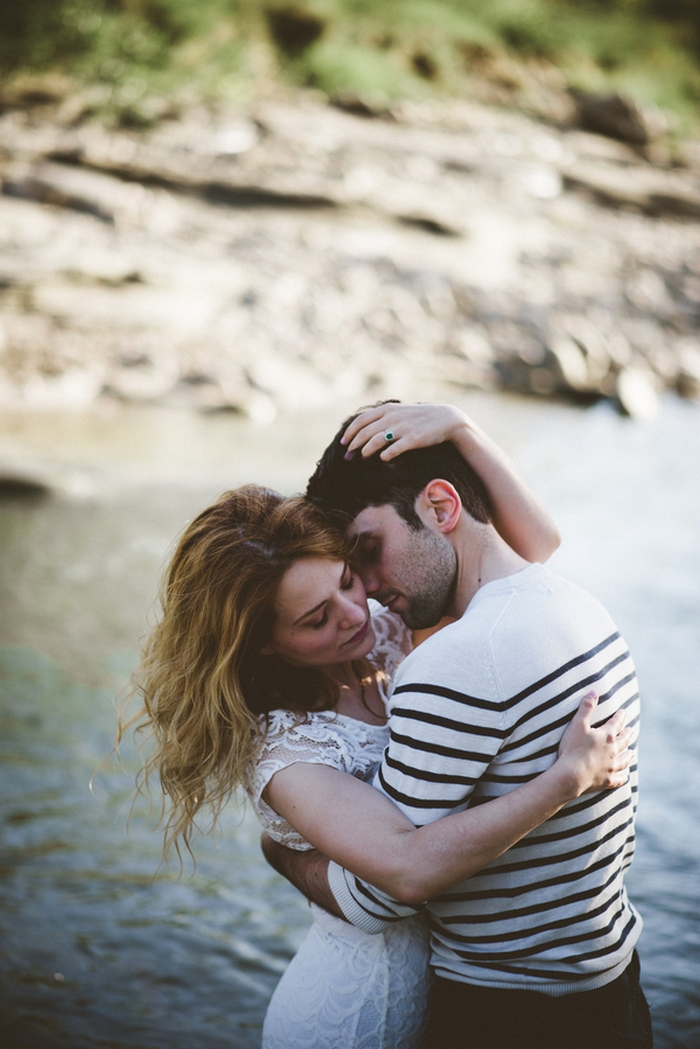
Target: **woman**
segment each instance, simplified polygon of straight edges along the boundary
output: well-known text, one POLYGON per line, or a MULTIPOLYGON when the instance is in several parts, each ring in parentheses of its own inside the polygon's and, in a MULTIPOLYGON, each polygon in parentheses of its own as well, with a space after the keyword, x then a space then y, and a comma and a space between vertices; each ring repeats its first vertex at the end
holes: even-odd
MULTIPOLYGON (((417 904, 481 869, 583 791, 616 786, 626 780, 628 734, 618 713, 603 730, 590 728, 596 698, 585 699, 563 740, 558 761, 539 777, 502 798, 420 828, 413 827, 387 798, 366 783, 387 742, 386 701, 391 675, 413 643, 402 621, 386 610, 371 613, 347 543, 308 503, 249 486, 226 494, 196 518, 185 531, 168 570, 163 599, 163 616, 146 645, 138 683, 145 703, 140 726, 152 731, 157 746, 144 775, 157 771, 170 808, 165 821, 165 845, 189 844, 199 811, 207 807, 215 819, 235 788, 244 785, 264 826, 275 840, 301 851, 312 846, 398 898, 417 904)), ((409 1049, 419 1043, 428 980, 426 934, 419 916, 372 937, 314 907, 315 924, 274 994, 263 1031, 264 1048, 409 1049)), ((348 454, 370 454, 382 444, 384 457, 450 438, 483 478, 495 508, 495 524, 513 547, 529 560, 546 557, 557 543, 556 530, 496 447, 457 410, 441 406, 389 404, 364 414, 347 432, 348 454), (398 436, 392 449, 379 437, 390 429, 398 436)))

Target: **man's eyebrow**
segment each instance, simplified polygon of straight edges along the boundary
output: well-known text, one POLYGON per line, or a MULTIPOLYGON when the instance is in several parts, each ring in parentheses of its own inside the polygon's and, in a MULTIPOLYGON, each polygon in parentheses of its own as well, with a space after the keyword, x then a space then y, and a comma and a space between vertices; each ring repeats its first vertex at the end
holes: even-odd
POLYGON ((372 559, 376 560, 379 556, 382 548, 382 538, 371 530, 359 533, 356 537, 355 557, 358 562, 367 563, 372 559))

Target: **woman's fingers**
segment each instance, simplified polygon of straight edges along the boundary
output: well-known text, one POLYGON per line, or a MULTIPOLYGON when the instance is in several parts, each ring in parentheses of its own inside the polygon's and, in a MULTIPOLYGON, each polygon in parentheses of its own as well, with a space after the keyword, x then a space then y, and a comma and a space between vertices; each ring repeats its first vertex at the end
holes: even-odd
POLYGON ((459 411, 451 406, 431 404, 398 404, 391 402, 377 408, 369 409, 359 415, 348 427, 340 440, 347 447, 346 458, 351 458, 359 452, 366 458, 378 453, 384 461, 388 461, 411 449, 431 446, 449 440, 460 417, 459 411))
POLYGON ((364 427, 355 434, 347 445, 346 458, 351 458, 360 451, 365 459, 378 452, 383 460, 387 461, 414 447, 420 447, 420 437, 414 429, 410 434, 401 432, 401 427, 405 428, 405 423, 395 417, 387 416, 364 427))
POLYGON ((598 696, 595 691, 591 691, 584 696, 579 705, 576 716, 579 716, 584 722, 589 723, 596 708, 598 703, 598 696))
POLYGON ((631 761, 633 752, 630 748, 630 744, 632 741, 632 729, 626 729, 616 737, 615 742, 617 746, 616 756, 617 760, 625 764, 618 766, 621 768, 627 768, 631 761))
POLYGON ((382 405, 375 408, 367 409, 359 414, 349 425, 345 431, 341 439, 341 443, 348 445, 352 442, 357 435, 366 427, 371 426, 376 420, 384 415, 390 406, 388 405, 382 405))
POLYGON ((360 453, 365 459, 378 452, 385 461, 407 450, 412 446, 409 440, 404 437, 387 437, 387 434, 393 434, 390 421, 386 419, 382 424, 381 429, 367 427, 358 434, 350 443, 345 454, 346 459, 360 453))
POLYGON ((632 733, 632 729, 626 729, 615 737, 615 741, 619 746, 611 764, 611 770, 608 781, 611 787, 624 785, 627 781, 629 777, 629 769, 635 753, 628 746, 632 733))
POLYGON ((615 785, 623 785, 629 780, 629 768, 633 758, 633 751, 626 750, 618 757, 619 764, 614 776, 616 782, 615 785))
POLYGON ((633 752, 628 749, 625 749, 612 758, 607 772, 605 781, 602 784, 603 789, 611 789, 625 784, 629 778, 629 769, 633 756, 633 752))
POLYGON ((620 771, 624 771, 628 770, 635 752, 627 748, 622 751, 618 757, 620 771))
POLYGON ((386 413, 380 417, 365 422, 363 426, 350 428, 345 432, 343 440, 346 440, 347 446, 346 457, 350 457, 360 451, 365 458, 373 454, 391 448, 394 440, 399 443, 398 419, 390 413, 386 413))
POLYGON ((628 768, 632 760, 633 754, 634 752, 626 746, 617 752, 612 760, 612 766, 614 771, 620 771, 628 768))
POLYGON ((611 739, 623 732, 626 713, 624 709, 620 709, 613 715, 609 718, 604 727, 606 728, 611 739))

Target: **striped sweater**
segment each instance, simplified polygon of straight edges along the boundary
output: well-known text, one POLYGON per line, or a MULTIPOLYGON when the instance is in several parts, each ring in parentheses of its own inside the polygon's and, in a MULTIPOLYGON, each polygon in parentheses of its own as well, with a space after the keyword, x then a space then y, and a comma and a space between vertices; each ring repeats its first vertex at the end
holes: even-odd
MULTIPOLYGON (((553 764, 560 738, 584 693, 592 688, 599 692, 598 724, 622 706, 635 730, 632 746, 636 750, 639 710, 636 674, 627 648, 608 614, 592 596, 537 563, 517 574, 487 584, 478 591, 462 618, 425 642, 400 665, 391 701, 391 741, 374 781, 418 826, 507 792, 553 764)), ((637 782, 636 757, 626 787, 585 795, 571 803, 484 870, 428 903, 432 934, 432 963, 439 976, 485 986, 529 989, 555 995, 602 986, 624 971, 641 930, 641 919, 627 899, 623 878, 633 856, 637 782)), ((347 919, 368 931, 377 931, 413 912, 332 863, 328 880, 347 919)))

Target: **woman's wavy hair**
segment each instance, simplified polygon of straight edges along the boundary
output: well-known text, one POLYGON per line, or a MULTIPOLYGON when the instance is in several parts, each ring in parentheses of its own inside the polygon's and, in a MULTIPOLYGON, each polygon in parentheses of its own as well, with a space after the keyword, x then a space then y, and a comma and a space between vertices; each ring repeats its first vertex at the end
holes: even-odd
POLYGON ((281 578, 294 562, 312 556, 344 561, 349 557, 348 543, 318 510, 301 497, 285 498, 266 488, 249 485, 226 493, 191 522, 180 539, 165 576, 161 594, 162 616, 144 644, 140 665, 134 676, 132 692, 141 696, 144 706, 132 718, 120 717, 117 745, 130 725, 152 738, 155 746, 137 779, 138 790, 148 789, 149 777, 157 773, 163 792, 161 819, 164 830, 164 853, 183 842, 188 851, 198 815, 204 807, 212 813, 212 827, 236 787, 246 786, 255 757, 264 737, 267 713, 278 707, 300 712, 332 706, 337 701, 338 688, 321 668, 291 665, 276 655, 260 655, 270 638, 274 621, 274 601, 281 578))

